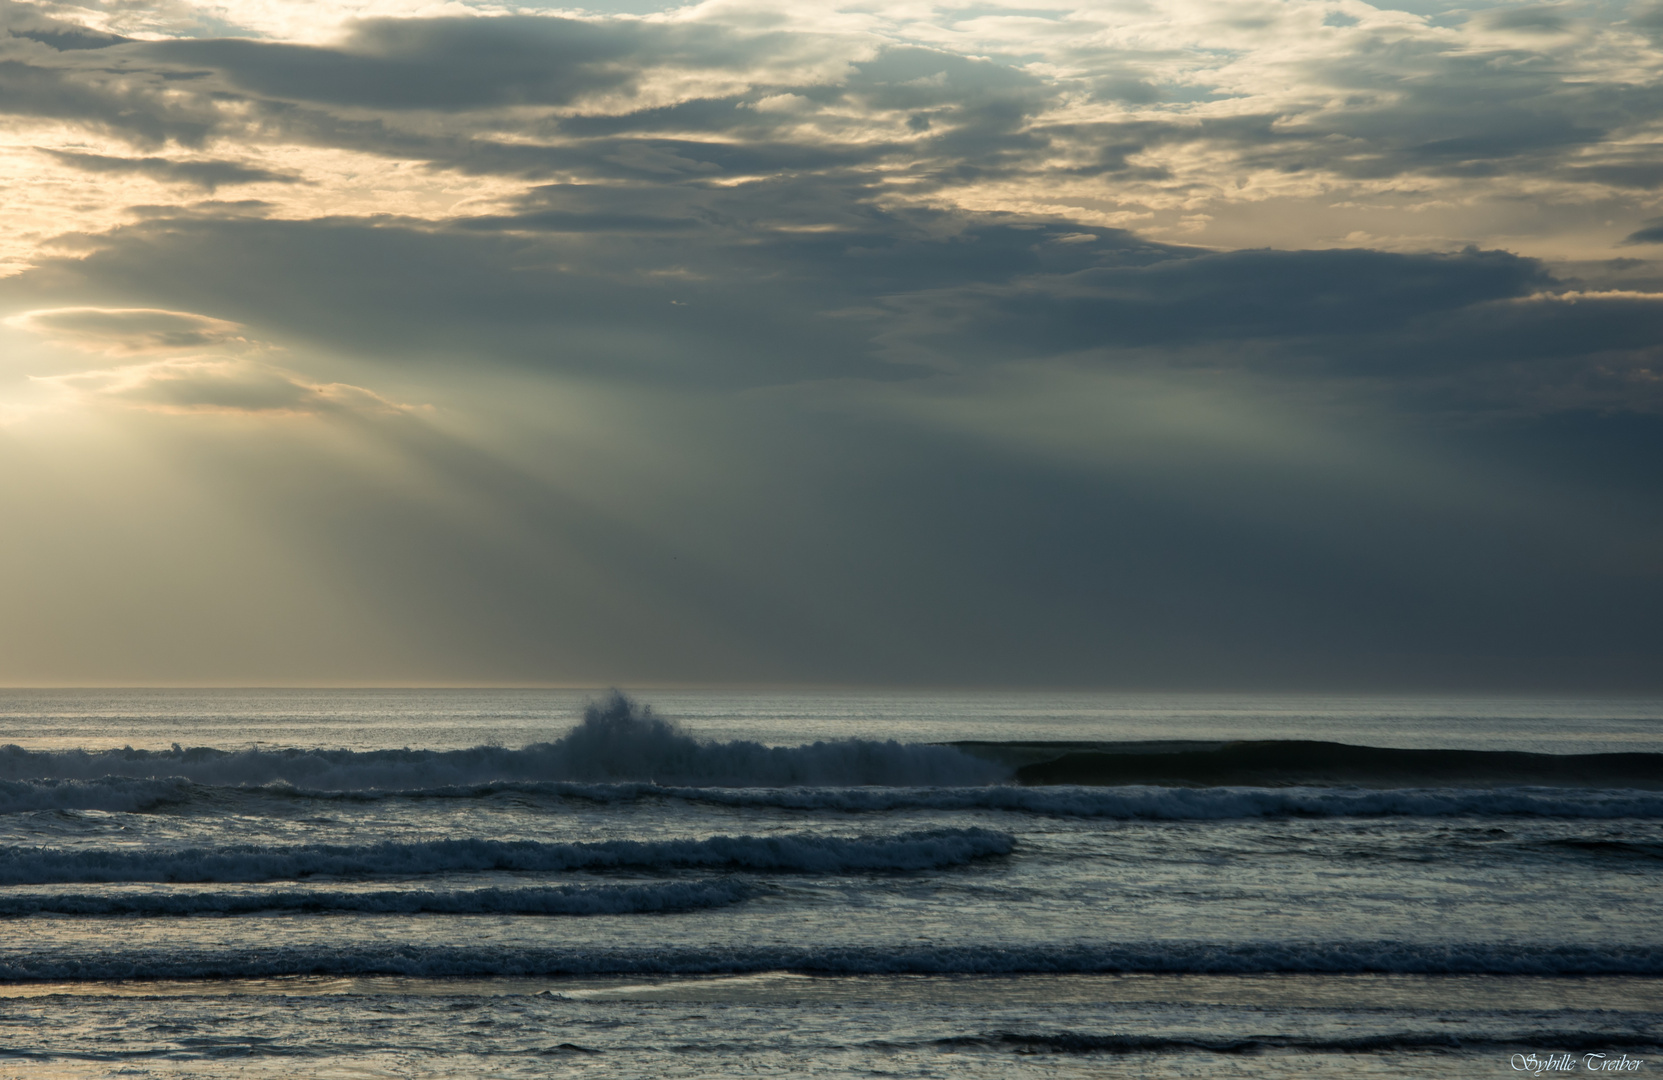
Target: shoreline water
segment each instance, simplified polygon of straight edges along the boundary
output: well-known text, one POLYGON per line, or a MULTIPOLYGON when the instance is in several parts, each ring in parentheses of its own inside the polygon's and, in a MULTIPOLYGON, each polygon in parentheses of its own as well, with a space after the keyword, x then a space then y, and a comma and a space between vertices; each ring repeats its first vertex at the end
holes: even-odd
POLYGON ((133 707, 133 698, 34 709, 1 737, 0 835, 0 1075, 197 1077, 304 1073, 346 1077, 823 1075, 1306 1076, 1314 1069, 1394 1077, 1509 1072, 1509 1054, 1619 1053, 1663 1064, 1663 797, 1649 781, 1663 754, 1663 709, 1612 716, 1595 703, 1516 716, 1486 705, 1466 722, 1382 700, 1363 724, 1355 701, 1323 721, 1309 699, 1281 718, 1161 713, 1027 697, 1001 739, 975 739, 997 720, 958 716, 965 697, 696 699, 718 722, 601 699, 584 719, 517 695, 205 695, 151 696, 130 750, 75 741, 94 716, 133 707), (1138 784, 1022 783, 1047 769, 1138 784), (1242 739, 1244 725, 1305 738, 1242 739), (1403 720, 1405 737, 1357 745, 1403 720), (1461 746, 1418 746, 1442 728, 1461 746))

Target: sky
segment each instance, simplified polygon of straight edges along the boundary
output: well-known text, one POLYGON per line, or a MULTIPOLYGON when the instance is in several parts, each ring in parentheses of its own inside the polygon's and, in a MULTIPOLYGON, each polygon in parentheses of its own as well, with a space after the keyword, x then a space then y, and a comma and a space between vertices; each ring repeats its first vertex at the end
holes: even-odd
POLYGON ((1309 0, 739 0, 569 8, 450 0, 116 0, 103 4, 0 2, 0 685, 771 685, 1633 692, 1663 690, 1663 3, 1309 0))

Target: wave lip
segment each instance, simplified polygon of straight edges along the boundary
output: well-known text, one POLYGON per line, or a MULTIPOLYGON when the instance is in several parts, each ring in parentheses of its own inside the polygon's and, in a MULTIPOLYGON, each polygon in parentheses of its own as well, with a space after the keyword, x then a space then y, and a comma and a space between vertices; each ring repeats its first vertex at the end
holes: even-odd
POLYGON ((102 950, 78 955, 61 950, 0 954, 0 981, 66 981, 135 978, 258 978, 300 974, 435 977, 555 977, 571 975, 729 975, 784 971, 831 975, 894 974, 1156 973, 1237 974, 1295 973, 1328 974, 1663 975, 1663 945, 1586 946, 1503 943, 1428 944, 1390 941, 1229 943, 1197 942, 1047 945, 806 946, 609 948, 481 947, 366 945, 275 947, 251 950, 102 950))
POLYGON ((573 916, 667 913, 733 905, 752 897, 755 889, 736 881, 696 881, 634 885, 558 886, 508 889, 347 891, 314 889, 249 892, 167 892, 136 894, 52 894, 0 895, 0 918, 44 914, 83 916, 141 916, 238 915, 271 912, 349 912, 365 914, 470 914, 573 916))
POLYGON ((497 871, 552 872, 582 870, 641 869, 651 870, 714 869, 801 873, 898 872, 945 868, 1013 851, 1011 835, 979 828, 925 830, 884 836, 837 837, 803 833, 774 836, 717 836, 702 840, 640 841, 621 840, 563 843, 474 839, 397 842, 357 845, 236 846, 167 850, 0 848, 0 884, 159 882, 195 883, 285 880, 319 876, 355 878, 497 871))

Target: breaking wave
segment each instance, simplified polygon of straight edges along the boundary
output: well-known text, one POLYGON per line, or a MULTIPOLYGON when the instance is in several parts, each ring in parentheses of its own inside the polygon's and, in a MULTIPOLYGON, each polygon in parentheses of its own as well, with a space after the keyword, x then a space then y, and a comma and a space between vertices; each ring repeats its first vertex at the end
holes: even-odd
POLYGON ((198 807, 251 796, 279 799, 486 798, 503 795, 612 802, 669 798, 723 805, 854 812, 914 809, 1003 810, 1063 816, 1166 820, 1211 820, 1299 815, 1531 815, 1553 817, 1663 817, 1663 753, 1568 755, 1456 750, 1410 750, 1295 741, 1210 744, 1010 743, 923 744, 851 739, 788 747, 700 740, 617 693, 586 708, 582 720, 562 738, 517 749, 486 745, 463 750, 219 749, 213 747, 47 751, 0 745, 0 813, 69 810, 140 812, 198 807))
POLYGON ((155 882, 250 882, 326 876, 352 878, 488 872, 545 872, 623 869, 659 870, 714 869, 804 873, 891 872, 939 869, 1013 851, 1015 841, 1007 834, 979 828, 926 830, 881 837, 841 837, 799 833, 775 836, 719 836, 701 840, 641 841, 620 840, 567 843, 466 839, 348 845, 238 846, 168 850, 0 848, 0 884, 155 882))
POLYGON ((697 739, 618 693, 586 708, 581 722, 562 738, 517 749, 485 746, 451 751, 398 749, 366 751, 303 749, 233 751, 175 745, 171 750, 31 751, 12 745, 0 747, 0 780, 94 782, 115 777, 186 780, 217 786, 261 785, 282 782, 319 790, 402 789, 519 780, 610 782, 639 781, 691 786, 972 785, 1008 780, 1011 770, 950 746, 865 740, 824 741, 796 747, 772 747, 750 741, 712 742, 697 739))
POLYGON ((1031 973, 1364 974, 1663 975, 1663 946, 1549 946, 1538 944, 1420 944, 1378 941, 1313 943, 1283 942, 1246 943, 1168 942, 1108 945, 958 946, 945 945, 816 947, 812 946, 607 948, 473 947, 354 944, 226 950, 144 950, 76 953, 66 950, 0 957, 0 980, 91 980, 141 978, 256 978, 289 975, 399 975, 419 977, 554 977, 566 975, 723 975, 789 971, 811 974, 1010 974, 1031 973))

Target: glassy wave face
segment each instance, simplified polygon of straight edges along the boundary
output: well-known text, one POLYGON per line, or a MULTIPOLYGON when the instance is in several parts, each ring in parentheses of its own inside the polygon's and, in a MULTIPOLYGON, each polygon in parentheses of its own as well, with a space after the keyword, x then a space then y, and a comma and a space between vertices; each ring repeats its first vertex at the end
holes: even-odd
POLYGON ((1127 738, 1100 714, 1051 739, 928 739, 951 728, 942 701, 897 698, 891 740, 839 727, 783 720, 769 738, 705 738, 616 693, 588 705, 566 733, 518 746, 458 746, 438 694, 398 746, 196 746, 191 725, 222 699, 191 700, 172 747, 65 746, 43 719, 0 753, 0 997, 73 994, 78 1012, 0 1011, 0 1055, 51 1056, 61 1072, 190 1069, 229 1053, 258 1073, 311 1054, 317 1068, 392 1075, 533 1074, 575 1054, 595 1075, 693 1075, 813 1053, 831 1075, 869 1075, 874 1068, 1021 1070, 1038 1055, 1090 1063, 1108 1054, 1193 1073, 1224 1057, 1251 1074, 1314 1055, 1367 1055, 1391 1075, 1447 1073, 1449 1054, 1487 1060, 1503 1051, 1663 1053, 1663 756, 1647 742, 1644 707, 1625 707, 1621 752, 1601 753, 1593 705, 1578 704, 1578 753, 1524 752, 1540 732, 1490 745, 1370 747, 1346 743, 1347 723, 1316 726, 1301 703, 1301 739, 1210 738, 1127 738), (278 1019, 246 1003, 326 994, 350 998, 332 1014, 297 1003, 278 1019), (228 1032, 206 1000, 235 999, 246 1028, 228 1032), (722 1031, 700 1019, 720 1005, 722 1031))

